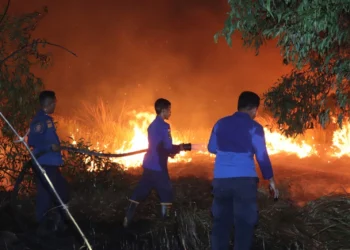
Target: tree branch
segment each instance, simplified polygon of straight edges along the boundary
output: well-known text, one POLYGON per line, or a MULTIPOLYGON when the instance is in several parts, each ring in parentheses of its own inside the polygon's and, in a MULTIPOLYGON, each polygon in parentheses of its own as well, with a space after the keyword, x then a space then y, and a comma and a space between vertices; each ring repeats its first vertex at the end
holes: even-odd
POLYGON ((45 44, 57 47, 62 49, 66 51, 76 57, 77 57, 77 54, 70 50, 60 45, 44 41, 38 39, 36 40, 35 40, 31 43, 26 45, 19 49, 13 52, 8 56, 2 60, 0 62, 0 66, 6 62, 9 59, 18 53, 22 51, 27 48, 32 47, 37 44, 45 44))
POLYGON ((5 8, 4 13, 0 21, 0 26, 1 24, 4 20, 7 14, 10 4, 11 0, 8 0, 7 6, 5 8))

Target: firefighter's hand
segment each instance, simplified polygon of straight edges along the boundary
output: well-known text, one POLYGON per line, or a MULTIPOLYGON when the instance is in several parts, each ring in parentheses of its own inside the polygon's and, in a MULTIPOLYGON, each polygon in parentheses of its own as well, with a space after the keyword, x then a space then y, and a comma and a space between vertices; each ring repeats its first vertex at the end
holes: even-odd
POLYGON ((56 144, 52 144, 52 146, 51 147, 54 152, 56 152, 60 151, 60 146, 56 144))
POLYGON ((279 197, 279 191, 276 186, 275 183, 274 179, 272 177, 269 181, 269 190, 275 201, 277 201, 279 197))
POLYGON ((181 143, 179 146, 180 151, 191 151, 191 143, 181 143))

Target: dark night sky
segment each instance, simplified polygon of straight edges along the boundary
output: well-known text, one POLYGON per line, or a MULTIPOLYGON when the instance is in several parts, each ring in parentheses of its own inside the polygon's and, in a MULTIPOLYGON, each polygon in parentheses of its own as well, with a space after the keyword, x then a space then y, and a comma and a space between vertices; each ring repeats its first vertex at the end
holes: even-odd
POLYGON ((271 43, 264 47, 257 58, 252 50, 244 49, 238 35, 233 42, 233 48, 229 48, 223 39, 216 45, 213 40, 213 35, 223 26, 227 10, 226 1, 214 0, 137 0, 131 1, 105 0, 12 0, 11 12, 32 11, 46 4, 49 8, 49 12, 36 31, 36 35, 67 47, 78 54, 78 59, 61 50, 53 49, 55 66, 41 73, 47 87, 57 91, 61 108, 57 111, 61 113, 78 108, 81 100, 95 100, 100 97, 113 104, 125 101, 134 109, 152 105, 155 98, 162 97, 168 98, 173 102, 174 122, 179 124, 184 114, 190 126, 198 125, 211 126, 218 117, 234 112, 236 108, 237 95, 243 90, 251 90, 263 93, 278 77, 287 72, 287 68, 282 66, 279 50, 271 43))

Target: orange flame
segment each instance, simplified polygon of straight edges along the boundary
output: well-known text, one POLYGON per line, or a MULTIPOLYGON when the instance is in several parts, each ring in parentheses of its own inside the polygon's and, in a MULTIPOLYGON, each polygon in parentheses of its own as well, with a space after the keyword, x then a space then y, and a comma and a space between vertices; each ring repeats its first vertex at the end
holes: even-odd
MULTIPOLYGON (((267 148, 270 155, 277 155, 282 153, 295 155, 300 158, 304 158, 312 156, 320 156, 315 144, 309 143, 305 140, 284 137, 278 130, 272 131, 265 127, 265 133, 267 148)), ((120 147, 115 149, 110 149, 109 144, 102 144, 96 141, 93 147, 96 151, 109 149, 117 153, 121 153, 135 151, 148 148, 147 129, 148 126, 156 116, 147 112, 142 112, 135 115, 135 120, 131 120, 129 124, 131 128, 131 141, 124 141, 120 147)), ((327 157, 340 157, 350 154, 350 124, 347 124, 341 129, 336 130, 333 134, 333 144, 327 151, 327 157)), ((122 164, 125 168, 141 166, 144 154, 140 154, 121 158, 117 158, 112 161, 122 164)), ((193 154, 212 156, 210 153, 204 150, 190 153, 186 152, 182 152, 172 159, 168 159, 170 163, 183 162, 191 162, 193 154)), ((177 135, 173 135, 173 140, 174 144, 185 141, 177 135)), ((93 162, 89 171, 93 171, 94 167, 93 162)), ((73 139, 72 144, 76 144, 76 141, 73 139)), ((72 133, 72 139, 75 136, 72 133)), ((310 140, 314 140, 313 136, 310 140)))
POLYGON ((341 157, 346 155, 350 155, 350 124, 345 124, 342 129, 339 129, 334 132, 332 142, 333 142, 332 149, 333 147, 333 152, 331 152, 331 156, 340 158, 341 157))

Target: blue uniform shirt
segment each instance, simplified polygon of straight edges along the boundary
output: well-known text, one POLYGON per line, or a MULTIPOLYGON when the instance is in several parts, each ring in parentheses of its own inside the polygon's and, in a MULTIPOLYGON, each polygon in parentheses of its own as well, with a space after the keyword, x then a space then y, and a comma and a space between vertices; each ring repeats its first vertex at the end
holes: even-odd
POLYGON ((33 147, 33 153, 37 154, 44 151, 48 153, 43 155, 38 158, 38 162, 42 165, 53 166, 59 166, 63 164, 62 156, 60 151, 58 152, 53 152, 51 148, 52 144, 60 145, 60 141, 58 136, 56 130, 53 119, 42 110, 37 112, 30 125, 30 131, 28 137, 28 143, 30 147, 33 147))
POLYGON ((171 134, 170 125, 163 120, 160 116, 157 116, 152 123, 148 126, 148 140, 149 146, 147 151, 143 160, 143 168, 158 171, 167 171, 167 167, 168 159, 169 155, 175 154, 179 152, 179 146, 172 144, 172 139, 171 134))
POLYGON ((265 140, 265 136, 263 128, 259 123, 250 118, 248 114, 241 112, 237 112, 232 115, 222 118, 216 123, 212 131, 208 146, 208 151, 216 155, 214 171, 214 178, 248 177, 258 177, 255 169, 254 156, 255 155, 264 179, 269 179, 273 177, 273 172, 270 160, 267 151, 265 140))

